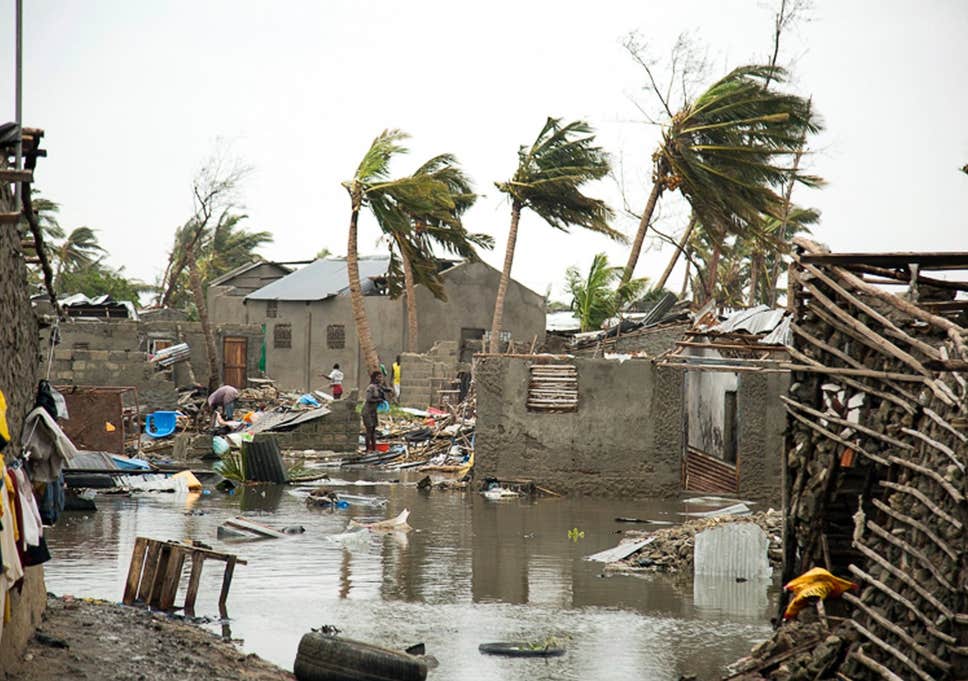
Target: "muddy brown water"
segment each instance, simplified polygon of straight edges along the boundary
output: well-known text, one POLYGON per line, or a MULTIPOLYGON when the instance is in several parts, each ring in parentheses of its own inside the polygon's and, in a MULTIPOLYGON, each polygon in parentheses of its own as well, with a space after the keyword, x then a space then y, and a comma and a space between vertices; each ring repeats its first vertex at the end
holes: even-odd
MULTIPOLYGON (((245 649, 291 670, 300 637, 312 627, 334 624, 348 637, 399 649, 421 641, 440 663, 429 679, 613 679, 677 680, 683 674, 710 680, 770 633, 769 618, 775 607, 776 586, 767 582, 736 583, 734 579, 674 580, 664 577, 603 576, 602 564, 581 560, 584 556, 614 546, 624 525, 613 522, 616 515, 678 522, 682 503, 579 498, 488 500, 473 492, 419 492, 413 484, 384 483, 403 475, 332 470, 329 474, 353 484, 337 488, 350 493, 379 495, 390 499, 385 511, 355 507, 335 512, 306 508, 301 490, 283 486, 250 487, 234 494, 184 495, 145 493, 130 497, 98 497, 98 513, 69 512, 47 534, 54 558, 46 570, 48 591, 120 601, 135 536, 201 540, 249 561, 236 569, 228 604, 230 635, 245 649), (302 525, 307 532, 282 539, 247 542, 217 540, 218 523, 241 513, 275 526, 302 525), (550 636, 566 645, 567 655, 551 659, 508 659, 479 654, 479 643, 506 640, 546 640, 550 636), (410 508, 411 533, 366 536, 365 540, 340 545, 327 537, 344 532, 350 518, 369 522, 389 517, 410 508)), ((217 605, 222 564, 206 561, 196 612, 215 619, 208 627, 221 634, 217 605)))

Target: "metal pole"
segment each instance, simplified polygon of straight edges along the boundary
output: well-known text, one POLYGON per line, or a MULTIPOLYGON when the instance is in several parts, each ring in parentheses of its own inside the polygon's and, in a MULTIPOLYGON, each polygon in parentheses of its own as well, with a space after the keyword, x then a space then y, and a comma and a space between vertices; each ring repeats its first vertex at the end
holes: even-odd
MULTIPOLYGON (((22 0, 15 0, 16 10, 16 16, 15 23, 16 27, 15 88, 15 119, 19 129, 19 137, 16 145, 15 158, 15 169, 19 171, 22 167, 22 47, 22 29, 23 7, 22 0)), ((15 196, 17 208, 22 210, 21 201, 21 182, 15 182, 15 196)))

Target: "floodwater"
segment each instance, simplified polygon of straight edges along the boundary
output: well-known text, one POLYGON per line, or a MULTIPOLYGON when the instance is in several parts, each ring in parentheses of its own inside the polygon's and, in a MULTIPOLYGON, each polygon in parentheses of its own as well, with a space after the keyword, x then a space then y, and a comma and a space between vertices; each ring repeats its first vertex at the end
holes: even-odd
MULTIPOLYGON (((419 491, 411 484, 355 484, 340 489, 345 492, 382 495, 390 500, 387 509, 350 508, 333 512, 308 508, 297 490, 283 486, 259 486, 228 495, 215 491, 205 496, 143 493, 130 498, 98 496, 98 513, 67 512, 47 536, 54 558, 46 569, 48 591, 120 601, 135 537, 197 539, 249 561, 236 569, 228 601, 230 635, 246 650, 291 670, 300 637, 311 628, 330 623, 341 629, 343 636, 399 649, 421 641, 440 664, 429 675, 430 680, 592 679, 677 681, 682 674, 717 680, 725 665, 748 653, 751 646, 769 636, 769 618, 775 608, 775 587, 769 582, 736 583, 733 579, 676 582, 664 576, 603 576, 602 564, 582 560, 583 556, 614 546, 624 525, 613 522, 616 516, 678 521, 681 503, 572 498, 489 500, 474 492, 419 491), (241 513, 275 526, 302 525, 307 532, 282 539, 242 542, 216 540, 218 523, 241 513), (550 636, 565 644, 568 653, 553 659, 513 659, 482 655, 477 650, 481 642, 512 640, 544 641, 550 636), (365 541, 340 546, 326 536, 344 532, 350 517, 366 522, 391 517, 408 507, 412 532, 368 536, 365 541)), ((224 635, 216 607, 223 564, 206 560, 196 614, 214 618, 209 628, 224 635)), ((386 480, 401 475, 333 470, 331 476, 354 482, 386 480)), ((187 563, 178 602, 187 582, 187 563)))

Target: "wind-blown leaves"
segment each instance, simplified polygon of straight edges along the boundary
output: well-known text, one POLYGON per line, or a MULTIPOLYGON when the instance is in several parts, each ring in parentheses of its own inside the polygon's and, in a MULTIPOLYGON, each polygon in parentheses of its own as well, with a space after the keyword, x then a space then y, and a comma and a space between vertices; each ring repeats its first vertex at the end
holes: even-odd
POLYGON ((591 127, 583 121, 575 121, 562 126, 561 119, 549 118, 531 147, 521 146, 518 151, 518 167, 511 180, 495 183, 498 189, 507 194, 523 208, 530 208, 551 226, 566 232, 575 225, 604 234, 615 240, 625 242, 624 235, 610 227, 609 222, 614 216, 612 209, 602 200, 589 197, 580 191, 580 187, 588 181, 599 180, 608 174, 610 167, 607 153, 595 143, 595 136, 591 127))

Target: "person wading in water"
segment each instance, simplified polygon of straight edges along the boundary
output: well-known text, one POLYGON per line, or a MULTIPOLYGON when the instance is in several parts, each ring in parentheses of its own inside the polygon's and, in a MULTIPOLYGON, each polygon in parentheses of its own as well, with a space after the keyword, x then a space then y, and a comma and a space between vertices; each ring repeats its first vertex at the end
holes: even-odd
POLYGON ((376 428, 378 424, 377 408, 380 403, 384 401, 384 388, 382 382, 382 373, 374 370, 371 374, 370 385, 366 388, 362 410, 362 418, 365 431, 365 452, 371 452, 376 450, 376 428))

